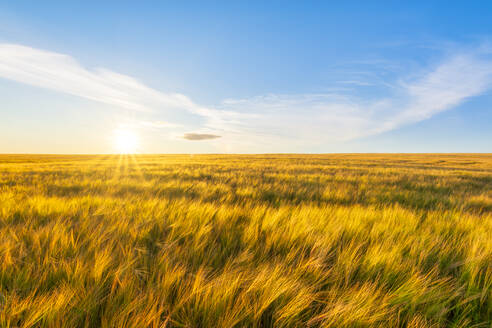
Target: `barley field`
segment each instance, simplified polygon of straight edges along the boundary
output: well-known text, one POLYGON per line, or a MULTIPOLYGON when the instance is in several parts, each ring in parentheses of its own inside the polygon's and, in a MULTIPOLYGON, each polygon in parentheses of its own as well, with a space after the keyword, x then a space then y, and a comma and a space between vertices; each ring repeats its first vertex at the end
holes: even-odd
POLYGON ((80 156, 40 155, 0 155, 0 327, 431 327, 492 327, 492 155, 482 154, 338 155, 132 155, 80 156))

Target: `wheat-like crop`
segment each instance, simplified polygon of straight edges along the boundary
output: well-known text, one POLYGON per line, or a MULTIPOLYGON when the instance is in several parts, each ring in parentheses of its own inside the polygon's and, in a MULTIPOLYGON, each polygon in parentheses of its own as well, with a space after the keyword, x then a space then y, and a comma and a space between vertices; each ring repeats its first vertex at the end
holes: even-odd
POLYGON ((397 155, 341 155, 151 155, 80 156, 0 155, 0 327, 426 327, 492 327, 492 155, 397 155))

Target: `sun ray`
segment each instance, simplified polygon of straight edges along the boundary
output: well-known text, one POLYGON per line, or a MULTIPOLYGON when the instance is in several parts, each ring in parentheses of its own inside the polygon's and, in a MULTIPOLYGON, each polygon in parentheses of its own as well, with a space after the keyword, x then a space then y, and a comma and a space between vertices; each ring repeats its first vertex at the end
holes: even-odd
POLYGON ((128 178, 129 172, 129 155, 125 153, 121 155, 123 155, 123 174, 125 178, 128 178))
POLYGON ((117 180, 119 179, 121 175, 121 171, 123 156, 123 154, 119 154, 118 157, 118 162, 117 160, 115 168, 114 172, 115 172, 113 176, 113 180, 117 180))
POLYGON ((135 155, 136 154, 130 154, 129 156, 132 162, 134 168, 135 168, 138 175, 142 180, 145 180, 145 177, 143 173, 142 169, 139 164, 135 155))

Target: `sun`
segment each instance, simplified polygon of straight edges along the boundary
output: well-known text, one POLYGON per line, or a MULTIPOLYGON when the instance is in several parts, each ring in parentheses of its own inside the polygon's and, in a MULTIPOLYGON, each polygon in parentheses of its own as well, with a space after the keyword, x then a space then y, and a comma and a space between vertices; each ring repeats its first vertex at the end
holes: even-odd
POLYGON ((113 140, 114 146, 116 151, 121 154, 132 154, 137 152, 138 144, 138 138, 137 134, 133 131, 129 130, 114 130, 113 140))

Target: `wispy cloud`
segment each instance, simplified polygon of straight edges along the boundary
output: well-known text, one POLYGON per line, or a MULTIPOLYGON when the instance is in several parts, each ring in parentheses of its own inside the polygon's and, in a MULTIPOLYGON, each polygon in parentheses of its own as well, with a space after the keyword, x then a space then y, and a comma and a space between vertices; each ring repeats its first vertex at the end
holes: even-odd
POLYGON ((388 86, 389 95, 376 99, 368 100, 359 97, 355 94, 329 94, 271 95, 242 99, 227 99, 221 106, 235 112, 245 112, 254 115, 254 119, 243 119, 238 125, 229 123, 230 127, 247 135, 258 136, 263 139, 267 136, 284 139, 289 142, 309 144, 343 141, 374 135, 395 129, 405 125, 425 120, 439 113, 455 107, 471 97, 482 94, 492 87, 492 60, 489 52, 479 51, 470 51, 452 55, 434 66, 411 78, 401 78, 388 86))
MULTIPOLYGON (((200 106, 183 94, 160 92, 145 85, 134 78, 104 69, 86 69, 70 56, 13 44, 0 44, 0 77, 89 99, 126 109, 157 114, 168 111, 185 111, 189 114, 202 118, 200 126, 190 127, 207 133, 186 133, 183 138, 189 140, 203 140, 221 138, 220 143, 239 144, 255 152, 255 147, 261 144, 269 146, 273 151, 278 144, 292 144, 307 145, 355 139, 384 132, 427 119, 438 113, 448 110, 462 103, 468 98, 482 94, 492 87, 492 62, 490 50, 485 46, 465 51, 456 51, 430 67, 418 69, 418 73, 408 72, 410 77, 400 76, 392 81, 345 80, 341 83, 354 86, 350 90, 320 94, 285 95, 273 94, 244 99, 226 99, 214 108, 200 106), (359 96, 359 88, 376 88, 377 84, 384 89, 383 96, 359 96)), ((139 125, 154 128, 191 128, 184 122, 167 122, 148 120, 143 113, 139 125)))
POLYGON ((143 111, 150 111, 160 109, 172 109, 187 110, 194 113, 202 113, 206 114, 207 110, 197 105, 184 95, 176 93, 163 93, 148 87, 132 77, 116 73, 102 68, 88 69, 79 64, 76 60, 67 55, 32 48, 14 44, 0 44, 0 77, 23 83, 57 91, 132 110, 143 111))
POLYGON ((366 81, 356 80, 343 80, 345 81, 340 81, 337 83, 349 85, 366 86, 371 86, 375 84, 366 81))
POLYGON ((197 141, 198 140, 207 140, 221 138, 219 137, 221 136, 212 134, 196 133, 188 133, 184 134, 183 138, 187 140, 197 141))
POLYGON ((139 125, 143 126, 144 127, 149 127, 158 129, 163 128, 179 128, 184 126, 181 124, 172 123, 161 121, 139 121, 139 125))

